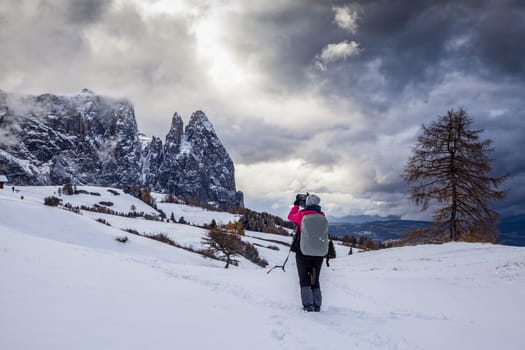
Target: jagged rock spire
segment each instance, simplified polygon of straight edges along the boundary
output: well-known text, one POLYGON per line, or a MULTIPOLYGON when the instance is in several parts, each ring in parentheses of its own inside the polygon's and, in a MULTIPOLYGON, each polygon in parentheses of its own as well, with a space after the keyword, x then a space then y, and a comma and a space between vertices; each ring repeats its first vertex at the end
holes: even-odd
POLYGON ((80 94, 64 96, 49 94, 19 98, 17 104, 24 103, 23 108, 9 109, 7 94, 0 92, 0 110, 5 120, 17 119, 17 126, 13 127, 5 121, 0 124, 0 132, 8 133, 12 142, 1 145, 0 162, 0 171, 21 184, 42 185, 60 185, 67 182, 79 184, 117 186, 122 187, 134 185, 146 186, 153 190, 195 199, 201 202, 213 202, 224 208, 242 206, 242 193, 235 190, 234 165, 205 113, 201 111, 194 111, 186 128, 180 115, 176 113, 172 116, 171 126, 163 145, 161 139, 153 137, 144 147, 139 137, 133 106, 128 100, 118 100, 100 96, 85 88, 80 94))
POLYGON ((179 153, 183 133, 184 133, 182 117, 176 112, 175 112, 172 118, 172 121, 169 133, 166 135, 165 144, 166 153, 175 154, 179 153))

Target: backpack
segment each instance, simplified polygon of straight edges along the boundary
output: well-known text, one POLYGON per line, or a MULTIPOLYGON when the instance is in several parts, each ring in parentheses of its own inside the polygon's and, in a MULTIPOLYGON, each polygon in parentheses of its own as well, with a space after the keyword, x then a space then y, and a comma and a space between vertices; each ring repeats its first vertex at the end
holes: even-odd
POLYGON ((303 216, 301 226, 300 249, 302 254, 310 256, 318 256, 323 257, 327 255, 329 242, 328 233, 328 222, 325 216, 321 214, 311 214, 303 216))

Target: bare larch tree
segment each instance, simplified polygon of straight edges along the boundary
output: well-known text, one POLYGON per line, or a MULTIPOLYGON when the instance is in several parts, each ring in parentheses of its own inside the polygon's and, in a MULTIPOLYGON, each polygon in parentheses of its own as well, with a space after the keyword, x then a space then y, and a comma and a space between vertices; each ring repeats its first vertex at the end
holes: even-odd
POLYGON ((244 247, 239 236, 235 234, 227 232, 216 227, 211 229, 210 230, 207 236, 202 239, 203 244, 208 246, 209 253, 214 256, 219 254, 218 258, 226 260, 225 268, 228 268, 230 264, 237 264, 238 260, 233 257, 240 255, 243 251, 244 247))
POLYGON ((433 226, 430 230, 435 235, 445 235, 444 239, 456 240, 494 242, 498 234, 497 224, 498 214, 489 208, 489 202, 505 198, 505 192, 496 190, 506 181, 507 176, 492 177, 488 175, 492 169, 490 164, 492 160, 488 158, 488 154, 493 151, 490 139, 480 141, 480 134, 484 130, 471 130, 472 119, 462 108, 457 111, 452 110, 439 117, 427 127, 423 125, 421 135, 405 168, 404 179, 411 186, 411 195, 416 204, 421 206, 423 211, 427 210, 431 202, 437 204, 433 217, 433 226))

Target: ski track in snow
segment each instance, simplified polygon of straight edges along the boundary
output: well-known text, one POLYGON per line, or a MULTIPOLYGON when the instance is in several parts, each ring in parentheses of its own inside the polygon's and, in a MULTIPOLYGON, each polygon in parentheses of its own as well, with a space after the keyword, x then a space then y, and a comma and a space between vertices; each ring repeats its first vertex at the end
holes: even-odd
MULTIPOLYGON (((367 344, 369 349, 421 349, 418 345, 412 344, 405 339, 400 343, 376 332, 370 333, 369 323, 373 322, 378 327, 387 326, 389 321, 403 319, 408 319, 424 321, 447 321, 446 317, 440 316, 427 315, 406 310, 400 310, 388 313, 386 318, 361 310, 353 308, 329 306, 320 313, 306 313, 302 311, 297 301, 292 303, 281 302, 268 298, 265 294, 257 293, 237 283, 214 280, 213 276, 203 276, 181 271, 177 266, 168 266, 160 260, 144 261, 140 259, 125 258, 129 261, 142 264, 154 269, 158 270, 172 278, 185 280, 210 290, 216 294, 232 296, 244 303, 252 304, 271 310, 270 320, 271 324, 270 334, 278 343, 278 349, 290 349, 290 344, 297 344, 298 348, 305 349, 340 349, 339 345, 334 346, 324 341, 333 337, 346 337, 357 346, 367 344), (318 334, 324 334, 320 339, 305 338, 305 334, 318 334)), ((365 296, 361 293, 356 292, 349 288, 337 283, 331 283, 327 288, 337 288, 342 289, 358 300, 365 296)), ((264 278, 261 271, 256 271, 264 278)), ((379 301, 371 300, 378 305, 379 301)))

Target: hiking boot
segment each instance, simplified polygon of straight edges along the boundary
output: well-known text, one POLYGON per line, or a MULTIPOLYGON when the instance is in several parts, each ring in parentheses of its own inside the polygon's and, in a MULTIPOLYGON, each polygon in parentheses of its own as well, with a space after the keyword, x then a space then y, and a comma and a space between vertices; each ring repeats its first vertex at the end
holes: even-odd
POLYGON ((315 311, 315 306, 313 305, 305 305, 303 308, 303 310, 307 312, 311 312, 315 311))
POLYGON ((309 312, 314 311, 314 297, 312 289, 310 286, 306 286, 308 287, 301 287, 301 299, 303 307, 303 311, 304 310, 309 312))

